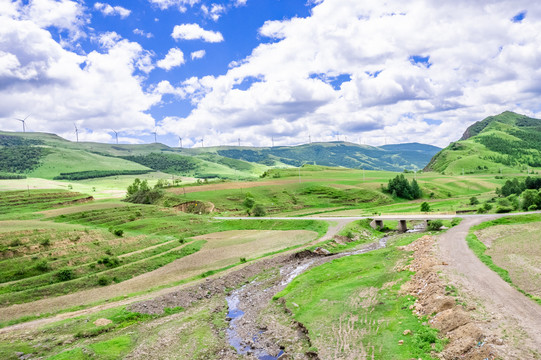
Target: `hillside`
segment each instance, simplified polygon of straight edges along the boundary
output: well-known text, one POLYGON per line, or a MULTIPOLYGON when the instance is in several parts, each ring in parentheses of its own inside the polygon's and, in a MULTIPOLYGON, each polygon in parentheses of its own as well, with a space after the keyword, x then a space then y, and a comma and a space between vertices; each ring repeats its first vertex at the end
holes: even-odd
POLYGON ((441 173, 450 174, 489 172, 495 172, 513 169, 525 170, 530 167, 541 167, 541 120, 507 111, 501 114, 489 117, 468 127, 459 141, 452 143, 433 157, 429 164, 425 167, 425 171, 436 171, 441 173))
POLYGON ((406 169, 416 170, 423 168, 433 155, 440 149, 433 146, 414 143, 375 147, 344 142, 315 143, 289 147, 285 146, 264 148, 227 146, 184 149, 170 147, 160 143, 133 145, 84 142, 71 142, 53 134, 37 133, 16 133, 0 132, 0 173, 18 174, 49 179, 57 178, 62 173, 68 173, 115 171, 125 172, 144 171, 159 171, 172 174, 205 178, 253 178, 258 176, 270 167, 283 167, 298 166, 308 163, 326 166, 379 170, 402 171, 406 169))

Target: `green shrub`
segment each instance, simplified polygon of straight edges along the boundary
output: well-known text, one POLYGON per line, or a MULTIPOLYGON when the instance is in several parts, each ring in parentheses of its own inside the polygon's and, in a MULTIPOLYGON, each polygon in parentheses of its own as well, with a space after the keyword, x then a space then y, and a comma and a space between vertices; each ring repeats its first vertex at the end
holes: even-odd
POLYGON ((73 279, 74 277, 73 271, 70 269, 60 269, 56 274, 57 279, 62 282, 65 281, 67 281, 73 279))
POLYGON ((248 260, 244 257, 241 257, 240 260, 241 263, 246 263, 247 261, 248 260))
POLYGON ((35 266, 36 270, 40 271, 41 272, 46 272, 50 270, 50 267, 46 259, 41 259, 35 266))
POLYGON ((106 286, 110 284, 112 281, 110 277, 106 276, 102 276, 98 278, 98 285, 102 286, 106 286))
POLYGON ((266 211, 264 207, 262 205, 258 204, 253 207, 253 215, 257 217, 261 217, 266 215, 266 211))
POLYGON ((438 231, 443 225, 442 221, 440 220, 433 220, 428 223, 428 229, 432 231, 438 231))
POLYGON ((431 211, 430 206, 431 205, 427 202, 423 202, 421 205, 421 212, 429 212, 431 211))
POLYGON ((528 208, 528 211, 536 211, 538 209, 537 205, 533 204, 534 205, 530 205, 528 208))
POLYGON ((113 232, 114 235, 118 237, 122 237, 124 233, 125 232, 121 229, 115 229, 113 232))
POLYGON ((470 205, 478 205, 480 203, 478 199, 476 199, 478 198, 474 196, 470 198, 470 205))
POLYGON ((115 257, 110 257, 106 256, 97 261, 98 264, 101 264, 111 268, 116 267, 120 265, 120 261, 119 259, 115 257))
POLYGON ((451 227, 452 227, 456 226, 460 224, 462 220, 461 218, 453 218, 451 222, 451 227))

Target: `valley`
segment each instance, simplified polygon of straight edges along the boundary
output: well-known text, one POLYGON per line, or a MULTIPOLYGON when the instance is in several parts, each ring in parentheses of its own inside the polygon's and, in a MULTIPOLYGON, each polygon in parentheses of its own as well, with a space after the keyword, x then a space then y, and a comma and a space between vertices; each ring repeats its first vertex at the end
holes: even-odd
POLYGON ((538 330, 541 326, 539 227, 541 223, 537 149, 525 134, 535 137, 538 120, 507 112, 470 126, 463 139, 442 150, 419 144, 389 145, 377 148, 341 142, 308 144, 295 147, 259 148, 227 147, 192 149, 171 148, 161 144, 119 145, 68 142, 54 135, 31 133, 0 133, 0 357, 4 359, 137 359, 160 358, 205 359, 541 359, 538 330), (521 152, 498 149, 491 143, 493 136, 517 142, 521 152), (384 221, 381 228, 370 226, 373 219, 384 221), (410 232, 397 230, 402 219, 410 232), (27 160, 28 153, 39 161, 27 160))

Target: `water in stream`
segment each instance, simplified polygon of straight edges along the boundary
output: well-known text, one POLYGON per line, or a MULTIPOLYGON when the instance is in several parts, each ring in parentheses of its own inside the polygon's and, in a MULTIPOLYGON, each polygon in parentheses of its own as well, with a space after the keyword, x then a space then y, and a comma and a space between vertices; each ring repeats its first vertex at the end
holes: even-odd
MULTIPOLYGON (((230 321, 230 325, 227 331, 228 343, 235 348, 238 354, 244 355, 253 354, 258 360, 277 360, 284 352, 280 350, 275 356, 268 353, 268 351, 258 346, 264 331, 260 330, 252 330, 252 333, 248 332, 251 341, 246 341, 241 334, 241 332, 246 334, 246 331, 240 331, 244 323, 241 321, 245 313, 241 308, 246 308, 241 303, 241 295, 245 298, 255 291, 260 284, 256 282, 252 282, 232 292, 226 299, 228 306, 228 312, 227 316, 230 321)), ((284 265, 280 270, 279 278, 274 284, 264 290, 268 295, 268 301, 277 293, 286 287, 296 277, 304 272, 313 265, 320 265, 331 260, 347 256, 362 254, 386 247, 387 238, 383 237, 377 243, 359 250, 348 252, 317 258, 305 258, 293 264, 284 265)), ((263 308, 266 304, 259 304, 263 308)))

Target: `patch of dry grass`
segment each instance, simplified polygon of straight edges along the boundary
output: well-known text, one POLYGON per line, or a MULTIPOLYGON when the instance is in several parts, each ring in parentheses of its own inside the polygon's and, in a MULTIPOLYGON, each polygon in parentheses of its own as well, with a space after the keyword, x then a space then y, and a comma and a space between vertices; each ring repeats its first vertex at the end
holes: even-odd
POLYGON ((513 283, 526 292, 536 296, 541 296, 541 238, 539 234, 541 230, 541 222, 516 225, 504 225, 494 226, 481 230, 475 232, 475 235, 488 247, 486 254, 490 255, 494 263, 498 266, 508 271, 513 283))

